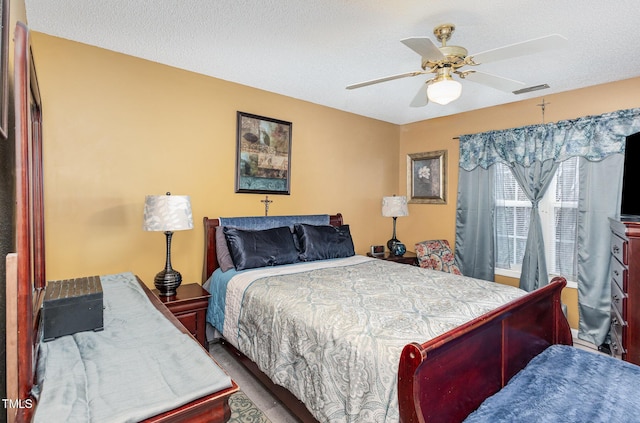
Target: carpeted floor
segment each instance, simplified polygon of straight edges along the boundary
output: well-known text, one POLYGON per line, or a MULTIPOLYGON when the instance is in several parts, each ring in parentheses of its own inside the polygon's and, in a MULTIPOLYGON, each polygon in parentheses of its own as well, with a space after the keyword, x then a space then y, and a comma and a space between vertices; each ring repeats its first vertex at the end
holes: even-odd
POLYGON ((231 411, 231 416, 228 422, 231 423, 272 423, 241 390, 229 397, 229 403, 231 411))

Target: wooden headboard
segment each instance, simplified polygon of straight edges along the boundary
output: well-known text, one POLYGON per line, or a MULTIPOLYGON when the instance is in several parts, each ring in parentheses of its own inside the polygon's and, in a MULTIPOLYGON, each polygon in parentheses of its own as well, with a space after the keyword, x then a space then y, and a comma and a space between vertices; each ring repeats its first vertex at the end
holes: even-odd
MULTIPOLYGON (((219 266, 216 253, 215 231, 219 224, 219 219, 211 219, 207 217, 203 217, 204 229, 204 258, 202 280, 203 284, 219 266)), ((333 226, 341 226, 343 223, 343 217, 341 213, 338 213, 334 215, 329 215, 329 224, 333 226)))
POLYGON ((39 317, 38 315, 43 296, 46 281, 45 276, 42 151, 42 119, 40 93, 30 51, 29 32, 24 24, 18 23, 15 30, 14 83, 16 134, 16 242, 17 260, 16 273, 7 277, 7 300, 13 302, 13 309, 18 315, 6 318, 15 320, 16 328, 7 331, 7 367, 16 365, 17 371, 7 372, 7 397, 12 400, 19 400, 20 407, 8 410, 8 421, 29 421, 32 413, 30 394, 34 378, 34 368, 39 317), (16 295, 17 301, 8 295, 16 295))

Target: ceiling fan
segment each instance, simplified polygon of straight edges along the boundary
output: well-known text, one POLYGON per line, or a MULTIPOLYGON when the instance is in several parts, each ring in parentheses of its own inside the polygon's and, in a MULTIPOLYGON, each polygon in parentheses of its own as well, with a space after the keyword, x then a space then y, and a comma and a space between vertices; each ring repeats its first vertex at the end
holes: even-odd
POLYGON ((422 57, 421 70, 394 75, 350 85, 346 89, 353 89, 402 78, 434 73, 434 77, 425 82, 410 104, 413 108, 427 105, 429 100, 443 105, 455 100, 461 95, 462 85, 457 80, 453 79, 453 75, 503 91, 510 93, 525 87, 526 83, 470 69, 464 71, 463 68, 535 53, 566 46, 567 39, 561 35, 555 34, 505 46, 468 56, 468 52, 465 48, 458 46, 448 46, 447 42, 455 30, 455 24, 447 23, 435 27, 434 34, 441 43, 439 48, 429 37, 412 37, 400 41, 422 57))

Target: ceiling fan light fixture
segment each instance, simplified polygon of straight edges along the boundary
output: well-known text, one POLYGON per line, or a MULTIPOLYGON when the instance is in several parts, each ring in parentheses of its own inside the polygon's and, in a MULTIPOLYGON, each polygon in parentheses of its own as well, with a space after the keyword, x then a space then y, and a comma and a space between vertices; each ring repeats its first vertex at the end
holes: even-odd
POLYGON ((427 89, 427 96, 430 101, 438 104, 445 105, 459 98, 462 91, 462 85, 460 82, 453 80, 450 75, 442 75, 437 78, 436 81, 430 84, 427 89))

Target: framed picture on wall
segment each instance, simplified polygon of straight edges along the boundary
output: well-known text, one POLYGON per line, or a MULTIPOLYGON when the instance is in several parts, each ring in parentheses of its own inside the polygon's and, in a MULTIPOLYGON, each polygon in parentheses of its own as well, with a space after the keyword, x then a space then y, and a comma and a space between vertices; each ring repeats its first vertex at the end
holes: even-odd
POLYGON ((408 154, 407 158, 407 195, 410 203, 446 204, 446 190, 447 182, 446 177, 447 151, 445 150, 429 152, 408 154))
POLYGON ((8 50, 9 46, 9 0, 1 0, 0 21, 1 26, 0 33, 0 118, 0 136, 7 139, 8 133, 8 58, 9 54, 8 50))
POLYGON ((280 120, 250 114, 242 112, 237 112, 237 148, 235 193, 242 193, 281 194, 290 195, 290 171, 292 123, 280 120))

